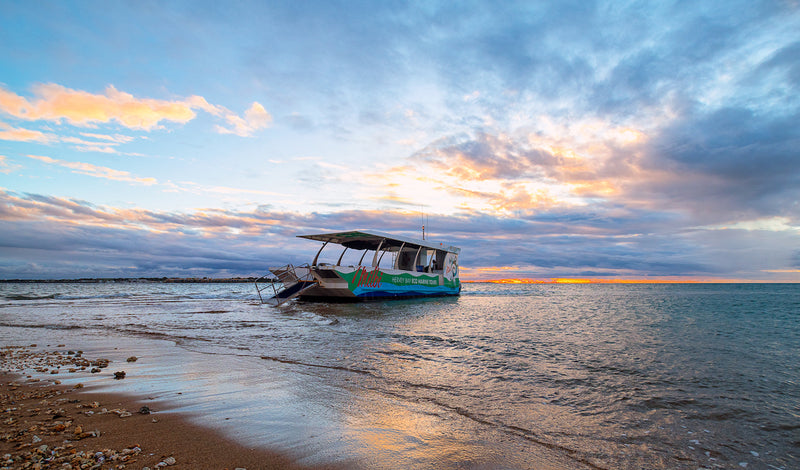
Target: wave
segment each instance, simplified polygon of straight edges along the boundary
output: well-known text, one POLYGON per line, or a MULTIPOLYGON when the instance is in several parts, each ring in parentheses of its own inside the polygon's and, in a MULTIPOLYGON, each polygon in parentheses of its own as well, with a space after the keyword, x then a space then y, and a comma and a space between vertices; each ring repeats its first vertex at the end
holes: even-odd
POLYGON ((0 327, 25 328, 39 328, 43 329, 64 330, 73 330, 89 328, 84 326, 76 325, 50 324, 26 324, 16 323, 0 322, 0 327))
POLYGON ((378 378, 374 373, 364 370, 342 366, 334 365, 316 364, 290 359, 270 356, 262 355, 261 359, 280 363, 325 369, 344 371, 364 375, 366 375, 378 378))
POLYGON ((132 294, 124 293, 111 294, 87 296, 80 296, 55 293, 56 294, 42 295, 9 294, 2 297, 6 300, 21 301, 52 300, 65 300, 69 301, 74 300, 111 299, 126 298, 132 297, 132 294))
POLYGON ((121 293, 98 295, 83 296, 79 295, 71 295, 56 293, 52 294, 42 295, 9 294, 2 297, 6 300, 19 301, 53 300, 65 300, 69 301, 74 300, 111 299, 125 298, 129 298, 133 296, 133 294, 125 293, 121 293))
POLYGON ((195 336, 183 335, 174 333, 146 330, 147 326, 138 324, 127 324, 123 326, 119 326, 109 327, 110 330, 126 335, 146 337, 151 339, 166 340, 172 341, 179 345, 183 345, 187 341, 195 341, 209 343, 213 343, 213 339, 195 336))
POLYGON ((175 299, 182 300, 250 300, 257 299, 257 294, 247 293, 225 292, 223 293, 197 293, 181 294, 175 295, 175 299))
POLYGON ((24 301, 35 300, 39 300, 54 299, 59 298, 58 295, 60 294, 53 294, 41 296, 30 295, 14 294, 10 294, 3 297, 7 300, 20 300, 24 301))
POLYGON ((117 293, 90 295, 73 295, 58 293, 43 295, 9 294, 0 297, 5 300, 14 301, 62 300, 67 301, 94 300, 109 300, 120 299, 143 300, 157 300, 159 301, 170 300, 178 301, 183 300, 253 300, 255 295, 247 293, 233 293, 229 292, 221 293, 204 294, 198 293, 183 294, 177 293, 160 292, 158 293, 117 293))
POLYGON ((88 296, 82 296, 66 295, 56 294, 54 298, 61 300, 83 300, 106 299, 123 299, 132 297, 135 295, 128 293, 117 293, 113 294, 108 294, 88 296))

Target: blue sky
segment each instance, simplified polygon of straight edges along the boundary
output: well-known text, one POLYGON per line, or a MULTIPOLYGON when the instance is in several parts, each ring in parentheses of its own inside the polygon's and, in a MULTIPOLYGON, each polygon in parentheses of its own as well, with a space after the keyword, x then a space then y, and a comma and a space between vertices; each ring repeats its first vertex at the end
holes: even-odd
POLYGON ((424 211, 432 238, 462 246, 461 273, 466 278, 560 278, 800 281, 800 5, 797 1, 653 2, 145 2, 7 2, 0 4, 0 278, 25 278, 258 275, 269 265, 309 261, 318 245, 294 238, 295 234, 365 228, 418 236, 424 211))

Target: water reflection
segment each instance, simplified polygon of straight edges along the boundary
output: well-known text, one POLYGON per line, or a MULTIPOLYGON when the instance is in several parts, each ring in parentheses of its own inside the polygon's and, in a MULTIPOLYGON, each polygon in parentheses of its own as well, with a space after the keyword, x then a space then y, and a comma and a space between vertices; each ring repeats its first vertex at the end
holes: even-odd
MULTIPOLYGON (((582 468, 586 464, 570 456, 573 450, 559 445, 544 429, 555 422, 571 422, 557 407, 547 406, 523 384, 509 387, 506 381, 521 381, 515 374, 527 377, 531 369, 524 353, 512 352, 511 346, 498 345, 488 333, 496 322, 509 319, 508 310, 495 303, 486 303, 485 308, 480 308, 481 298, 463 298, 350 305, 302 305, 317 315, 337 318, 336 328, 347 331, 347 338, 351 341, 367 331, 365 342, 358 342, 359 353, 342 351, 343 357, 358 354, 364 359, 361 364, 351 364, 369 373, 348 377, 349 391, 359 396, 345 412, 346 432, 350 438, 362 443, 366 460, 381 468, 582 468), (475 315, 464 318, 465 304, 475 315)), ((513 342, 520 336, 518 332, 506 340, 513 342)))
MULTIPOLYGON (((644 449, 648 444, 642 439, 657 429, 651 420, 659 418, 650 408, 632 412, 626 401, 647 400, 640 382, 659 382, 658 359, 663 343, 651 326, 659 317, 644 318, 641 308, 626 306, 609 291, 605 303, 593 292, 574 291, 566 297, 562 286, 556 296, 549 286, 514 287, 514 295, 505 295, 493 286, 496 291, 468 293, 459 299, 395 302, 376 304, 302 306, 318 315, 337 319, 335 330, 349 341, 339 349, 347 365, 367 373, 351 379, 352 392, 360 395, 359 408, 347 414, 348 434, 378 455, 390 454, 401 463, 383 468, 417 467, 431 461, 444 468, 484 466, 543 467, 554 461, 569 468, 591 467, 599 462, 639 462, 641 458, 631 458, 629 448, 632 441, 644 449), (620 423, 633 423, 627 432, 618 431, 620 423), (505 443, 498 452, 497 441, 505 443)), ((657 464, 658 459, 641 455, 645 463, 657 464)))

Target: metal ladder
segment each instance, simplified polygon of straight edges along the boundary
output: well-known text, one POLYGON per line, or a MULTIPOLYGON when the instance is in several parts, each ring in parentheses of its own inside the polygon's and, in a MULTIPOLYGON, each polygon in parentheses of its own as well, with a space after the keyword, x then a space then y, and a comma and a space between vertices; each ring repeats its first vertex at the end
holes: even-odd
POLYGON ((314 278, 309 265, 305 264, 297 267, 289 264, 284 266, 276 268, 270 268, 270 274, 258 278, 255 283, 259 298, 262 304, 268 304, 274 306, 279 306, 288 301, 298 296, 306 290, 319 284, 314 278), (271 287, 273 296, 266 298, 262 297, 262 292, 271 287), (300 275, 296 272, 298 268, 304 269, 307 273, 300 275))

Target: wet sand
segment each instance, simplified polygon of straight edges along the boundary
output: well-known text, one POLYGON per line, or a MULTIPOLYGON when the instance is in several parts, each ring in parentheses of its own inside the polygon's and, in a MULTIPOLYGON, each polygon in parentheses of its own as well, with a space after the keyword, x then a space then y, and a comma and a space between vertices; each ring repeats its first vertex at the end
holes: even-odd
POLYGON ((3 370, 0 374, 0 468, 94 468, 111 469, 124 468, 243 469, 298 469, 310 468, 294 464, 289 457, 261 448, 250 448, 228 439, 217 432, 193 424, 178 412, 168 412, 165 406, 144 398, 92 391, 78 384, 71 386, 61 384, 54 373, 51 378, 43 375, 49 367, 90 368, 95 361, 88 361, 77 355, 55 357, 52 353, 45 356, 41 352, 33 353, 23 348, 13 350, 3 348, 3 370), (21 375, 18 371, 23 366, 35 368, 34 374, 21 375))

